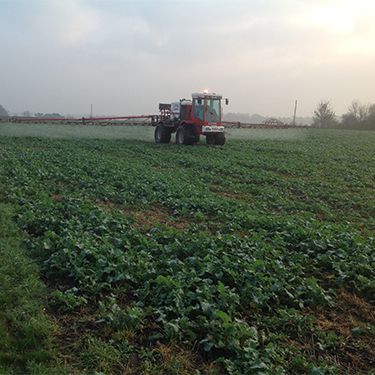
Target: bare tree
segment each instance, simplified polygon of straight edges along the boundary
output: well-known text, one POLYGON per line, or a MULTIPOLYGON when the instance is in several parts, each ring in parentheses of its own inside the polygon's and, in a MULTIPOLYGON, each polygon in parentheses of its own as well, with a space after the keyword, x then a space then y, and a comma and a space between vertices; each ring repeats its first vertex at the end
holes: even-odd
POLYGON ((365 121, 368 116, 369 112, 369 105, 365 105, 360 103, 358 100, 354 100, 348 110, 349 115, 350 114, 358 120, 358 122, 362 122, 365 121))
POLYGON ((358 100, 354 100, 349 107, 347 112, 342 117, 342 126, 349 128, 367 128, 370 124, 374 123, 375 115, 375 105, 361 104, 358 100))
POLYGON ((353 100, 351 104, 348 109, 348 111, 347 113, 351 115, 355 118, 358 118, 359 114, 359 110, 360 104, 358 100, 353 100))
POLYGON ((342 125, 347 128, 349 128, 354 127, 358 125, 358 120, 356 116, 353 113, 349 112, 342 115, 342 125))
POLYGON ((375 104, 371 104, 373 105, 369 105, 368 110, 368 115, 366 121, 366 128, 368 129, 375 130, 375 104))
POLYGON ((331 103, 327 100, 325 101, 321 101, 318 105, 314 112, 313 121, 313 126, 321 128, 326 128, 333 127, 337 126, 338 122, 337 122, 335 113, 332 108, 331 103))
POLYGON ((0 117, 8 117, 8 114, 4 107, 0 104, 0 117))
POLYGON ((370 118, 375 119, 375 104, 373 104, 369 106, 368 113, 370 118))
POLYGON ((27 111, 22 112, 22 116, 27 117, 31 117, 31 112, 29 110, 25 110, 27 111))
POLYGON ((360 122, 365 122, 367 119, 369 115, 369 110, 370 106, 368 105, 360 105, 359 110, 358 117, 360 122))

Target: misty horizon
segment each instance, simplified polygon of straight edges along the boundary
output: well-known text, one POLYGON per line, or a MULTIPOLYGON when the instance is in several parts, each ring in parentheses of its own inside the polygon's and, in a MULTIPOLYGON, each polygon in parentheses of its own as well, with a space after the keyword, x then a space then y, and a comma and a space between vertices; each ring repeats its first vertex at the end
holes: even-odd
MULTIPOLYGON (((276 119, 281 121, 285 123, 293 122, 293 116, 278 116, 255 113, 224 112, 223 113, 223 120, 231 122, 231 121, 245 123, 261 124, 268 119, 276 119)), ((41 117, 53 117, 53 115, 60 116, 67 118, 75 118, 75 119, 83 117, 85 118, 96 117, 111 117, 113 114, 96 114, 95 111, 91 117, 91 113, 71 114, 64 114, 53 112, 39 113, 35 113, 31 111, 22 111, 24 112, 16 113, 8 112, 8 116, 41 117)), ((313 120, 313 116, 296 116, 296 123, 303 125, 308 125, 312 124, 313 120)), ((132 114, 128 114, 131 116, 132 114)), ((341 116, 337 116, 338 118, 341 116)))
POLYGON ((174 101, 206 88, 230 98, 230 106, 223 108, 226 113, 258 113, 275 117, 292 117, 294 102, 298 98, 298 117, 310 117, 320 100, 329 99, 337 115, 344 114, 354 98, 366 104, 375 102, 372 84, 375 80, 374 66, 375 62, 374 26, 375 2, 364 0, 356 2, 335 0, 321 1, 241 1, 224 2, 204 1, 107 1, 69 0, 65 1, 47 0, 2 0, 0 4, 0 47, 4 57, 0 62, 0 102, 9 113, 35 112, 80 115, 90 113, 90 105, 94 104, 94 114, 112 115, 157 114, 158 103, 174 101))

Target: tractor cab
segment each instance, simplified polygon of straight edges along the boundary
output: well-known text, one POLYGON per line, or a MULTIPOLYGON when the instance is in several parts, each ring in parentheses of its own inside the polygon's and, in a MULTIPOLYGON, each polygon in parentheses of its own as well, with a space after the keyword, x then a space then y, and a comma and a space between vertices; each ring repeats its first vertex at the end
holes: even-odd
MULTIPOLYGON (((222 100, 222 96, 214 93, 192 93, 192 120, 195 125, 195 130, 196 134, 206 136, 206 140, 208 144, 222 144, 225 142, 224 129, 222 122, 222 109, 221 104, 222 100)), ((227 98, 224 102, 228 103, 227 98)))
POLYGON ((222 120, 222 116, 221 105, 222 96, 214 94, 204 93, 192 93, 192 99, 193 109, 192 111, 194 120, 204 123, 211 123, 220 124, 222 120))

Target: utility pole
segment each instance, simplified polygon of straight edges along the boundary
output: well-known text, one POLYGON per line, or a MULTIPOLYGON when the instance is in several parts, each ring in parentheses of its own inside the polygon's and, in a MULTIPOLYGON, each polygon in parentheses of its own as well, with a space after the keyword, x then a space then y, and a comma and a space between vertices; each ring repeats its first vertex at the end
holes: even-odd
POLYGON ((295 100, 294 112, 293 121, 293 126, 297 125, 296 124, 296 120, 297 104, 297 100, 295 100))
POLYGON ((91 119, 93 116, 93 106, 91 103, 90 117, 91 119))

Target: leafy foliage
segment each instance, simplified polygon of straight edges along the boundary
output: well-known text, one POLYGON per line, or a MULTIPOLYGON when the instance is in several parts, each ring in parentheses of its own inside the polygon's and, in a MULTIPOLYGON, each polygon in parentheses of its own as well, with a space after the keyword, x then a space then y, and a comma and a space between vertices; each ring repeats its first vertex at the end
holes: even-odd
POLYGON ((307 309, 331 308, 337 288, 352 290, 372 302, 375 294, 374 269, 375 260, 373 235, 375 211, 374 194, 373 134, 321 133, 312 131, 307 139, 292 141, 234 141, 224 148, 163 146, 140 142, 85 140, 73 141, 1 138, 1 177, 5 182, 8 200, 18 207, 16 220, 20 228, 28 234, 25 245, 37 262, 52 289, 51 305, 61 313, 96 306, 95 314, 98 327, 105 326, 105 333, 99 338, 88 338, 82 347, 81 367, 98 371, 120 371, 121 358, 131 361, 131 353, 141 357, 146 355, 149 346, 165 343, 194 347, 205 361, 213 362, 228 374, 295 373, 335 373, 335 369, 318 356, 314 359, 287 342, 291 338, 297 342, 307 336, 314 336, 321 345, 321 353, 335 346, 335 340, 321 335, 307 309), (184 227, 158 220, 157 212, 163 209, 184 227), (155 211, 154 223, 137 221, 142 213, 155 211), (108 340, 108 329, 113 337, 108 340))

